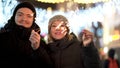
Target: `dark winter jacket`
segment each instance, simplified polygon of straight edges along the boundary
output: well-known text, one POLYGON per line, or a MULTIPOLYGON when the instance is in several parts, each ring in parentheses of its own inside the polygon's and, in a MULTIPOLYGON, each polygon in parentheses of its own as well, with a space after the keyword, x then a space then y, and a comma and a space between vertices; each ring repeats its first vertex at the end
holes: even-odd
POLYGON ((93 43, 89 44, 89 45, 88 47, 84 47, 81 45, 83 44, 79 42, 76 37, 75 38, 70 41, 69 41, 65 38, 61 40, 58 40, 53 43, 49 43, 48 46, 49 49, 48 49, 53 62, 55 65, 54 64, 55 68, 100 68, 100 61, 98 52, 96 48, 95 48, 93 43))
POLYGON ((9 22, 9 23, 5 25, 5 27, 0 30, 0 66, 3 66, 3 68, 9 67, 14 68, 51 68, 50 65, 51 67, 50 63, 51 64, 48 54, 47 54, 45 46, 46 46, 46 45, 42 39, 40 42, 40 46, 37 50, 33 50, 31 46, 31 41, 30 43, 29 39, 32 29, 37 29, 39 28, 37 24, 33 23, 32 27, 30 28, 25 28, 21 26, 18 26, 14 23, 9 22))

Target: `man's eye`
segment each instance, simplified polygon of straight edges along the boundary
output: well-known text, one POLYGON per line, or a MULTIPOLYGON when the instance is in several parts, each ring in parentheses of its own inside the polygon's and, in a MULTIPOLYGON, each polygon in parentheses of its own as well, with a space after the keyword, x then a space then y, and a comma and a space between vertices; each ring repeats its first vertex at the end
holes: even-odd
POLYGON ((17 14, 17 16, 22 16, 24 14, 17 14))
POLYGON ((26 17, 31 18, 34 16, 29 15, 26 17))

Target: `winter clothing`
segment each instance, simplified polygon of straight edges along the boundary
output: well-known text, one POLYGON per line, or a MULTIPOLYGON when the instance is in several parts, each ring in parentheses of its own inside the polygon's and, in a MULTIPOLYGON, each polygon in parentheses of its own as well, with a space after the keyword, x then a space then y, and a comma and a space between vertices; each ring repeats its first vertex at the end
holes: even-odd
POLYGON ((53 16, 49 21, 48 30, 48 53, 49 53, 54 65, 54 68, 100 68, 100 60, 99 55, 97 50, 94 46, 93 42, 91 40, 90 42, 88 46, 87 44, 86 48, 83 44, 83 42, 78 41, 77 36, 72 32, 70 32, 69 23, 67 19, 67 18, 62 15, 57 15, 53 16), (58 39, 57 37, 58 35, 58 39))
POLYGON ((1 61, 0 59, 1 64, 0 65, 4 65, 5 66, 10 65, 10 67, 15 67, 16 65, 16 68, 33 67, 39 67, 46 66, 47 68, 48 64, 47 66, 47 61, 49 64, 49 57, 45 49, 46 43, 45 45, 44 41, 41 40, 40 44, 40 48, 35 51, 33 50, 31 46, 31 42, 29 41, 29 37, 31 33, 31 30, 34 29, 38 28, 38 26, 34 23, 33 25, 37 27, 25 28, 21 26, 17 26, 14 22, 14 25, 8 25, 12 27, 8 29, 3 28, 1 33, 0 34, 0 57, 1 61))
MULTIPOLYGON (((27 7, 28 8, 32 11, 33 11, 34 15, 34 17, 36 17, 36 13, 34 8, 31 4, 27 2, 23 2, 23 3, 18 4, 17 8, 16 6, 14 13, 13 11, 13 16, 9 19, 7 24, 2 28, 1 27, 0 34, 0 66, 6 68, 8 67, 13 68, 51 68, 52 64, 50 60, 49 56, 46 51, 46 45, 44 41, 42 40, 40 40, 40 46, 37 50, 33 50, 33 48, 31 46, 31 41, 30 43, 29 38, 31 34, 32 30, 40 29, 38 25, 37 25, 34 20, 33 23, 31 27, 30 28, 26 28, 22 26, 16 24, 15 21, 15 17, 17 10, 23 7, 27 7)), ((41 33, 39 32, 38 32, 39 34, 41 33)))
POLYGON ((23 8, 29 8, 34 14, 34 19, 36 16, 36 11, 34 7, 31 3, 27 2, 23 2, 23 3, 18 4, 15 9, 13 13, 13 19, 15 19, 15 15, 18 9, 23 8))
POLYGON ((54 64, 55 64, 55 68, 100 68, 100 61, 97 49, 95 48, 93 43, 90 44, 86 47, 81 46, 83 45, 83 44, 79 42, 77 38, 76 37, 75 35, 73 39, 69 41, 67 38, 64 38, 60 40, 56 40, 52 43, 49 43, 48 46, 49 53, 51 57, 54 64))

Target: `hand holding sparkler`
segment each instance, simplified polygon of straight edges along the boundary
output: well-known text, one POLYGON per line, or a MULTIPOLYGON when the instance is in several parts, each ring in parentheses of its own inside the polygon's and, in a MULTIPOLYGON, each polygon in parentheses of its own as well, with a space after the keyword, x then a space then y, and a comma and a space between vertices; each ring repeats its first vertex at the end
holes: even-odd
POLYGON ((38 32, 39 31, 41 30, 35 31, 36 30, 32 30, 29 40, 30 40, 32 48, 35 50, 38 48, 39 48, 40 44, 40 40, 41 38, 38 32))
POLYGON ((82 41, 84 46, 86 46, 93 41, 93 33, 85 29, 82 31, 82 41))

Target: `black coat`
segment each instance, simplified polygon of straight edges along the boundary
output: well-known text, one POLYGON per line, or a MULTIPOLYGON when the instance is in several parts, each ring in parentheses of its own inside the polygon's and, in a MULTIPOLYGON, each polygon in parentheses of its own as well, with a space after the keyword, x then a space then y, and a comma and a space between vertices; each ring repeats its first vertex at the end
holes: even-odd
MULTIPOLYGON (((7 28, 3 27, 5 28, 1 29, 0 34, 0 64, 1 68, 3 65, 3 68, 9 67, 14 68, 52 68, 50 67, 52 63, 51 63, 45 47, 46 45, 43 40, 41 40, 40 45, 40 46, 37 50, 33 50, 31 46, 31 41, 30 43, 29 39, 31 32, 31 30, 37 28, 37 27, 32 28, 28 29, 18 26, 14 24, 15 25, 10 25, 13 27, 7 28)), ((33 25, 36 26, 36 24, 33 25)))
POLYGON ((100 60, 98 52, 96 48, 95 48, 93 43, 89 44, 89 45, 88 47, 84 47, 83 48, 82 43, 81 43, 76 39, 78 38, 75 38, 70 41, 68 41, 68 40, 64 38, 65 39, 55 41, 54 43, 49 43, 48 46, 49 49, 48 49, 53 62, 55 65, 54 64, 55 68, 100 68, 100 60))

